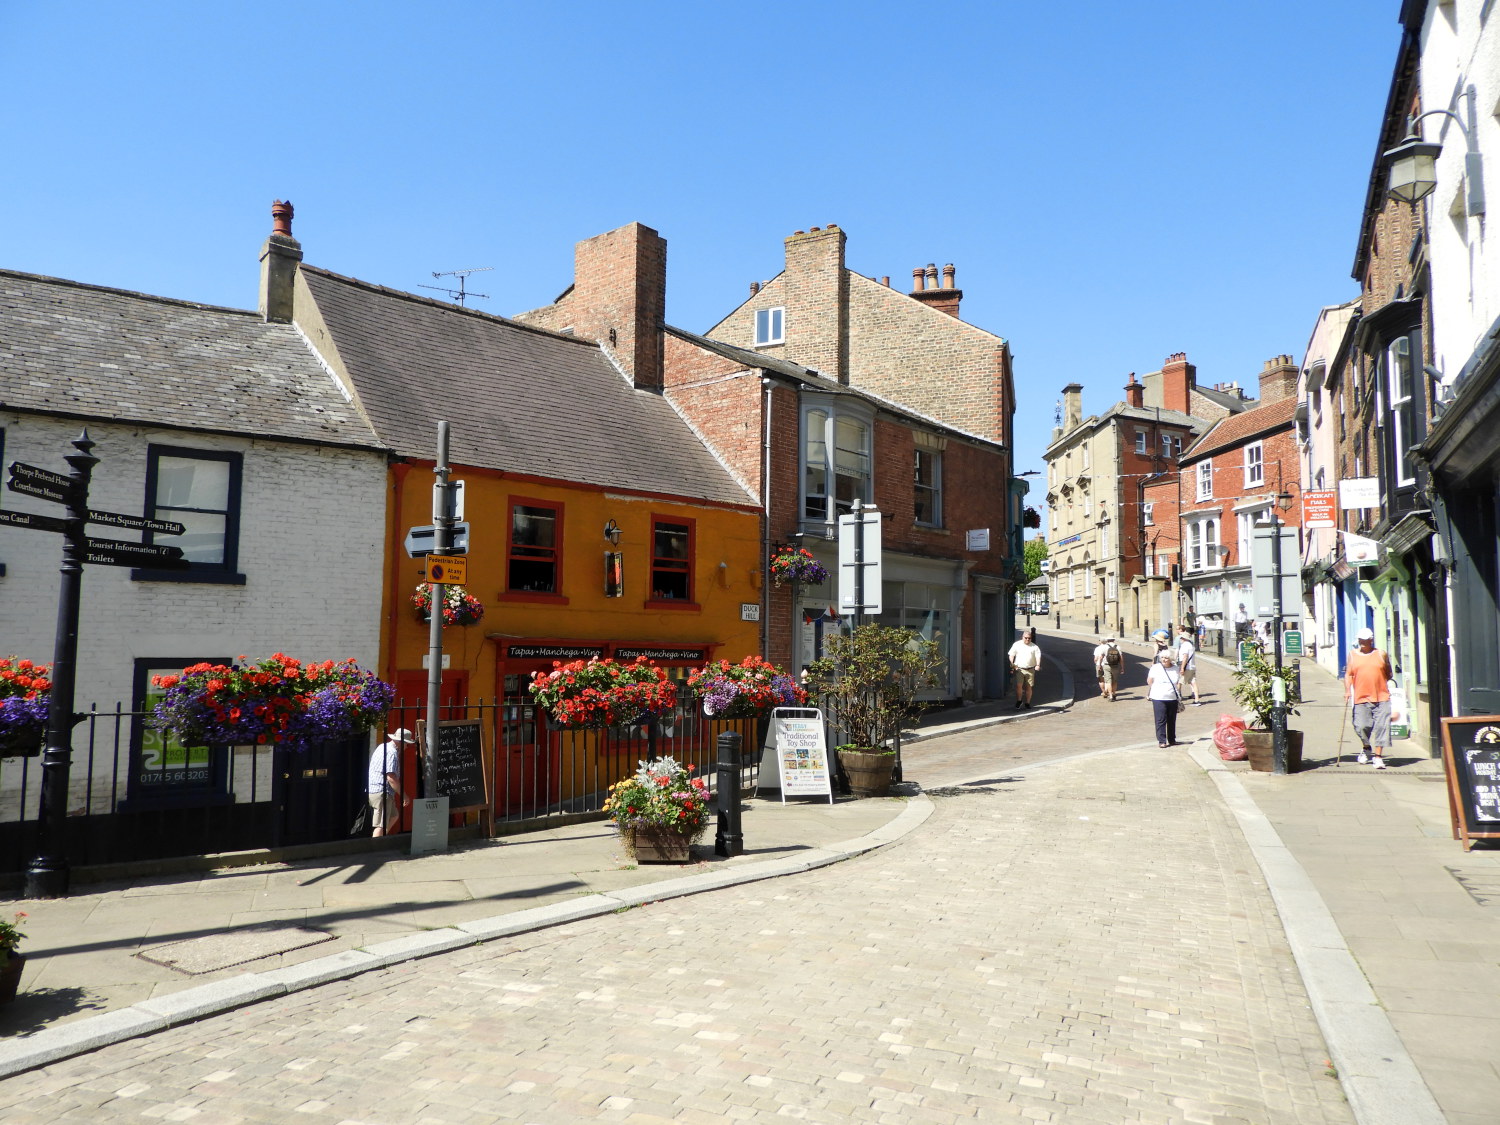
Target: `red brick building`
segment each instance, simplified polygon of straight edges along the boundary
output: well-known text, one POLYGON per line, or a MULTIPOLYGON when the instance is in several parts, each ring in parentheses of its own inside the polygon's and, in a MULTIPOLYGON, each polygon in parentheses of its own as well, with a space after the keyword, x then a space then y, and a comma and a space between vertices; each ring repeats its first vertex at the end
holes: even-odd
MULTIPOLYGON (((597 338, 639 388, 656 386, 763 508, 765 557, 784 546, 804 546, 837 576, 836 520, 857 501, 880 510, 883 569, 881 622, 909 626, 941 644, 948 664, 938 698, 995 697, 1002 693, 1019 566, 1019 493, 1012 489, 1008 439, 1013 403, 1007 342, 957 319, 958 292, 950 286, 905 295, 846 269, 844 233, 836 227, 797 233, 786 239, 786 269, 774 281, 753 286, 750 298, 705 336, 664 324, 665 242, 651 229, 633 224, 578 244, 573 285, 553 304, 518 319, 597 338)), ((759 610, 766 658, 797 668, 821 654, 826 636, 850 623, 839 614, 836 576, 822 586, 764 586, 759 610)))

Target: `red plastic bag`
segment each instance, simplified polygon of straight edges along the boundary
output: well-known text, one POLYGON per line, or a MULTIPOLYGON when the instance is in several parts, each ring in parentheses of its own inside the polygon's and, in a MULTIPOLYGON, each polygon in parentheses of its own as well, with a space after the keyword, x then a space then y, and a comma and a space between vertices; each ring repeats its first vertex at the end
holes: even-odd
POLYGON ((1248 756, 1243 737, 1245 723, 1241 718, 1222 713, 1215 725, 1213 739, 1223 761, 1245 761, 1248 756))

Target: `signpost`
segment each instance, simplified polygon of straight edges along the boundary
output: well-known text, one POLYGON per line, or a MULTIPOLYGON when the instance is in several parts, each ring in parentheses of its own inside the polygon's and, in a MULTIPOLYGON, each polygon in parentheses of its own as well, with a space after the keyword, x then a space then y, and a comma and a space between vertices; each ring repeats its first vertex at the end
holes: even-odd
POLYGON ((63 538, 61 577, 51 679, 50 705, 41 765, 41 795, 36 828, 39 851, 25 873, 24 896, 30 898, 53 898, 68 894, 70 870, 67 858, 67 811, 72 731, 83 716, 74 713, 81 581, 85 562, 121 566, 186 567, 181 548, 88 538, 83 526, 90 521, 166 534, 183 534, 183 525, 139 517, 92 511, 86 506, 93 468, 100 460, 91 454, 94 445, 85 429, 71 443, 75 451, 64 458, 73 470, 68 476, 19 462, 11 463, 7 489, 66 506, 66 518, 0 511, 0 524, 62 534, 63 538))
POLYGON ((878 614, 882 612, 882 568, 880 516, 879 510, 863 508, 861 500, 855 499, 851 514, 839 516, 839 612, 854 614, 856 626, 861 625, 865 614, 878 614))
MULTIPOLYGON (((430 554, 434 549, 438 529, 433 525, 411 527, 404 541, 404 548, 409 557, 416 558, 430 554)), ((451 549, 458 552, 466 552, 469 545, 470 525, 465 522, 455 523, 452 532, 451 549)))
POLYGON ((429 626, 428 687, 425 727, 424 764, 424 799, 413 804, 412 854, 446 849, 448 845, 449 800, 440 787, 440 713, 441 701, 443 607, 446 584, 462 584, 466 577, 466 558, 453 556, 453 534, 458 502, 449 464, 450 427, 448 421, 438 421, 437 455, 434 467, 433 513, 434 529, 431 552, 426 556, 424 572, 431 586, 431 609, 429 626))

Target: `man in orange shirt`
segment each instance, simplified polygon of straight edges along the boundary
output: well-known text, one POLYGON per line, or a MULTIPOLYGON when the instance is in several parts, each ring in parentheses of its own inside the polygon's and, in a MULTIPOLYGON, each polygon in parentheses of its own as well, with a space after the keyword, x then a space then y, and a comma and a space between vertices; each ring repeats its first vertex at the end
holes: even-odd
POLYGON ((1357 760, 1361 763, 1372 762, 1375 769, 1385 769, 1384 750, 1390 743, 1390 697, 1387 684, 1393 675, 1387 653, 1374 647, 1374 633, 1368 626, 1357 633, 1358 649, 1349 656, 1346 668, 1346 703, 1353 702, 1352 724, 1363 745, 1357 760))

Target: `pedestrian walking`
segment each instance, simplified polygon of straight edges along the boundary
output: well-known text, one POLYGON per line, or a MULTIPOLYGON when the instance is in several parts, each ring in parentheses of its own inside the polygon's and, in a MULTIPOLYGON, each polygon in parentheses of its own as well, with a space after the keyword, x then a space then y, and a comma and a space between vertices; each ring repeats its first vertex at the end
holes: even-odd
POLYGON ((1176 744, 1176 723, 1180 700, 1175 654, 1169 650, 1162 650, 1154 661, 1147 678, 1147 694, 1152 706, 1159 747, 1165 748, 1176 744))
POLYGON ((1388 655, 1374 646, 1374 631, 1366 626, 1357 633, 1358 649, 1349 655, 1345 675, 1346 704, 1352 703, 1351 723, 1362 744, 1356 761, 1371 764, 1377 769, 1385 769, 1384 751, 1390 744, 1390 696, 1388 684, 1393 675, 1388 655))
POLYGON ((1170 641, 1169 635, 1165 629, 1160 629, 1152 633, 1151 638, 1154 646, 1152 656, 1152 662, 1155 663, 1156 659, 1163 651, 1167 651, 1169 647, 1170 641))
POLYGON ((1194 634, 1190 624, 1184 622, 1176 652, 1180 683, 1180 690, 1184 692, 1191 686, 1194 705, 1202 706, 1196 676, 1196 648, 1192 638, 1194 634))
POLYGON ((372 751, 368 766, 367 793, 372 812, 372 837, 384 836, 397 825, 404 795, 401 783, 403 745, 416 745, 416 740, 409 729, 399 728, 394 731, 372 751))
POLYGON ((1234 616, 1234 623, 1236 642, 1245 639, 1250 630, 1250 619, 1245 604, 1240 602, 1234 616))
POLYGON ((1008 652, 1009 665, 1014 679, 1016 696, 1015 709, 1030 709, 1036 674, 1041 664, 1041 650, 1034 640, 1035 634, 1033 628, 1026 628, 1008 652))
POLYGON ((1101 643, 1093 650, 1094 666, 1102 697, 1110 701, 1115 701, 1117 689, 1123 669, 1123 656, 1113 636, 1102 637, 1101 643))

